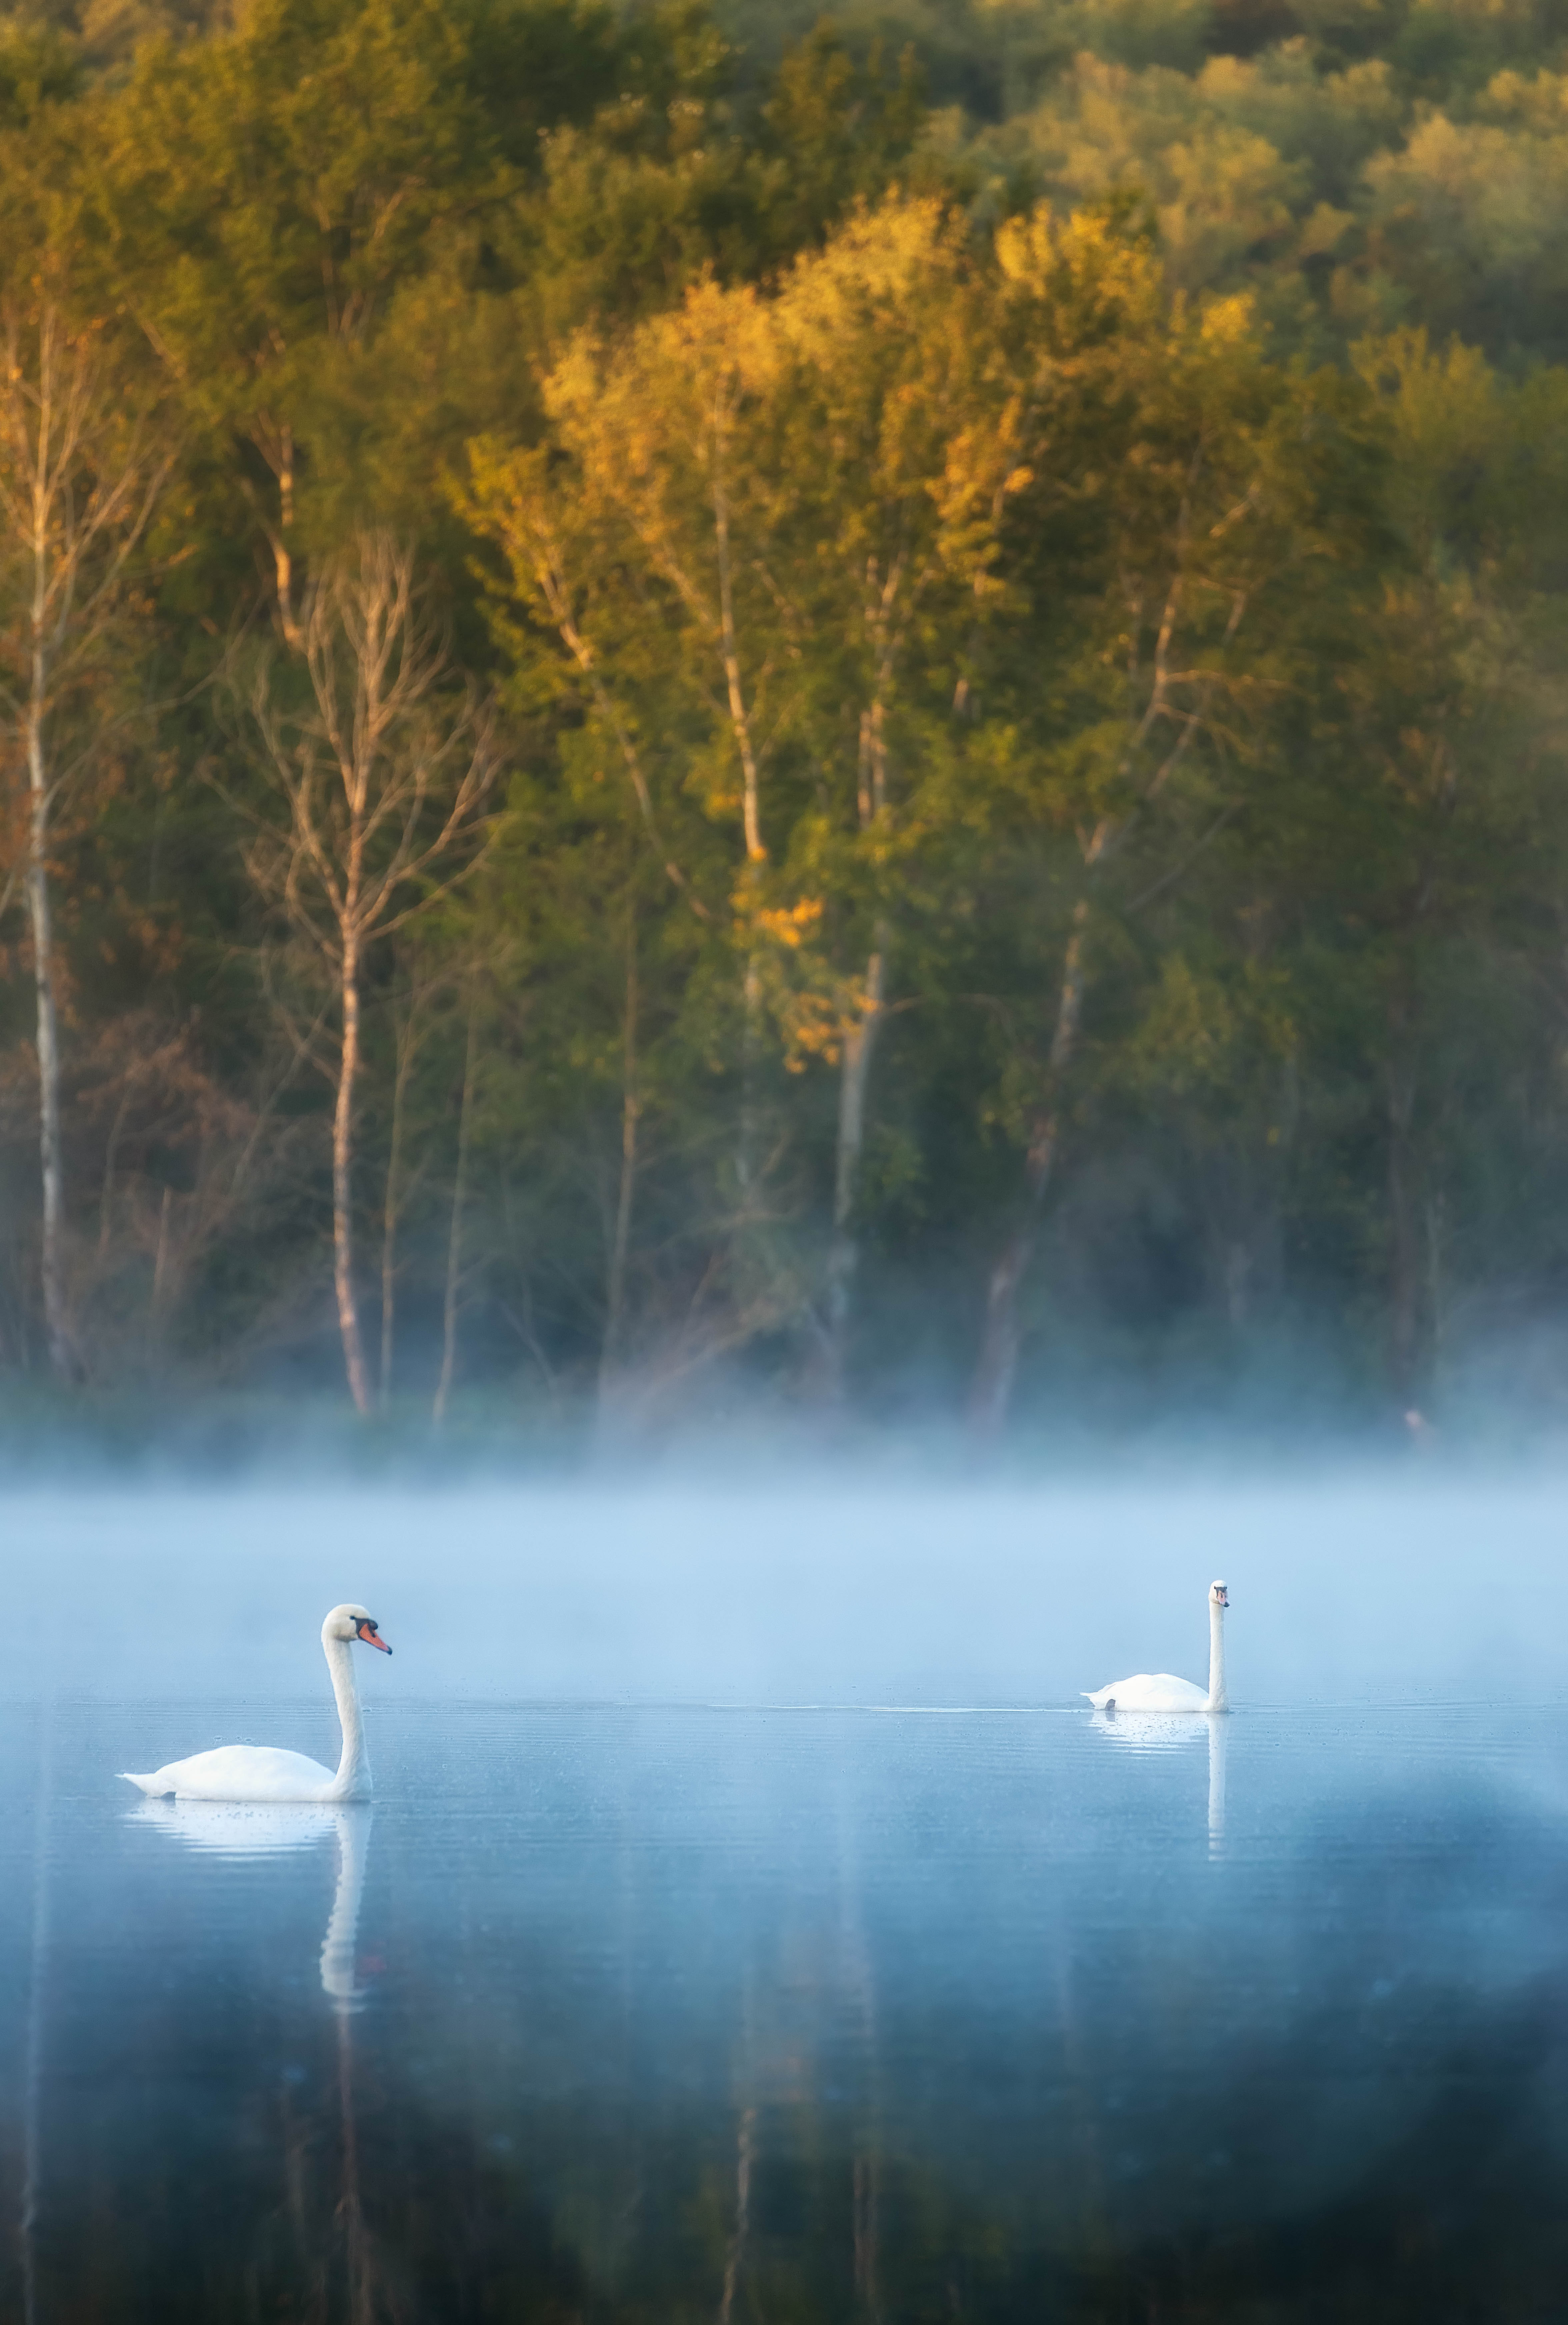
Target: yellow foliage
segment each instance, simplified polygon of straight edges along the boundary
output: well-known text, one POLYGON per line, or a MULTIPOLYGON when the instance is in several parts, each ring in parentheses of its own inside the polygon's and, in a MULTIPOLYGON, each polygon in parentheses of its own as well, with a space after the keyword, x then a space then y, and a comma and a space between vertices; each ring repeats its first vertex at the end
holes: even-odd
POLYGON ((836 1064, 841 1057, 844 1027, 829 996, 809 991, 791 996, 775 1014, 784 1042, 784 1064, 787 1071, 798 1075, 812 1058, 828 1065, 836 1064))
POLYGON ((1003 223, 996 234, 996 258, 1004 280, 1020 291, 1064 303, 1070 299, 1101 312, 1121 310, 1128 320, 1150 319, 1158 311, 1163 287, 1159 262, 1151 252, 1118 233, 1104 218, 1080 211, 1060 219, 1045 202, 1003 223))
POLYGON ((798 949, 805 938, 814 931, 822 919, 823 905, 820 900, 803 900, 792 907, 763 908, 755 913, 755 924, 760 931, 789 949, 798 949))
POLYGON ((1213 300, 1204 306, 1200 325, 1200 336, 1205 347, 1217 350, 1228 350, 1244 345, 1251 335, 1254 323, 1254 302, 1250 295, 1243 292, 1213 300))
POLYGON ((952 278, 963 268, 963 225, 946 218, 936 199, 892 198, 872 209, 855 212, 824 250, 802 255, 784 280, 773 312, 778 332, 797 352, 819 364, 842 360, 846 334, 863 325, 874 310, 891 308, 910 320, 910 301, 928 301, 937 278, 952 278))

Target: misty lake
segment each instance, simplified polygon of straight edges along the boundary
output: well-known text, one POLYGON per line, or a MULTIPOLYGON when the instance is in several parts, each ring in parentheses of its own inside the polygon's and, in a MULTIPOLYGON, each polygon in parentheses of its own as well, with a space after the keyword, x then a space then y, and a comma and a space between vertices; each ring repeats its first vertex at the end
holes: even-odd
POLYGON ((1140 2320, 1560 2319, 1568 2266, 1568 1718, 1557 1708, 1239 1709, 1229 1720, 1107 1721, 1084 1710, 779 1710, 410 1704, 383 1684, 371 1713, 378 1798, 373 1810, 244 1809, 143 1802, 111 1775, 220 1737, 327 1742, 321 1700, 14 1703, 0 1716, 8 1786, 0 1812, 1 2313, 29 2325, 228 2325, 228 2320, 509 2325, 511 2320, 1140 2320))

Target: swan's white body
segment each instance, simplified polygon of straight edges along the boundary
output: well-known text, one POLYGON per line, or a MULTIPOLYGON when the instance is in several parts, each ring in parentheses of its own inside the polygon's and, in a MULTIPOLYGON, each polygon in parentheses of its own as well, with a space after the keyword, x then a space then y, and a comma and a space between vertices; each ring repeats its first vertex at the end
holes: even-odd
POLYGON ((1167 1673, 1139 1673, 1084 1694, 1097 1709, 1119 1713, 1204 1714, 1229 1710, 1225 1680, 1223 1624, 1229 1595, 1225 1582, 1214 1581, 1209 1594, 1210 1630, 1210 1675, 1207 1691, 1192 1682, 1167 1673))
POLYGON ((351 1656, 351 1644, 356 1637, 390 1653, 367 1610, 347 1604, 330 1610, 320 1633, 343 1731, 339 1766, 336 1773, 304 1755, 275 1747, 233 1746, 219 1747, 168 1765, 149 1774, 121 1773, 148 1796, 226 1802, 281 1803, 332 1803, 370 1800, 373 1787, 351 1656))

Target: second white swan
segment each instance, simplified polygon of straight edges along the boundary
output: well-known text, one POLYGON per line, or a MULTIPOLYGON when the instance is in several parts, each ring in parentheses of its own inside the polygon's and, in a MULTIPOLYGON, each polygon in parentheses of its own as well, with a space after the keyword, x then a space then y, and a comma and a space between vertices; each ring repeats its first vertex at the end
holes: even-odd
POLYGON ((380 1636, 376 1622, 364 1607, 346 1603, 332 1608, 324 1620, 321 1634, 342 1728, 341 1755, 337 1774, 306 1755, 277 1747, 235 1746, 216 1748, 166 1765, 152 1774, 121 1773, 147 1795, 215 1801, 318 1803, 369 1800, 373 1788, 350 1650, 355 1639, 389 1654, 393 1651, 380 1636))
POLYGON ((1139 1673, 1084 1694, 1098 1709, 1132 1712, 1191 1713, 1223 1712, 1229 1710, 1225 1679, 1223 1625, 1229 1590, 1224 1580, 1214 1580, 1209 1591, 1210 1636, 1210 1682, 1206 1692, 1194 1683, 1167 1673, 1139 1673))

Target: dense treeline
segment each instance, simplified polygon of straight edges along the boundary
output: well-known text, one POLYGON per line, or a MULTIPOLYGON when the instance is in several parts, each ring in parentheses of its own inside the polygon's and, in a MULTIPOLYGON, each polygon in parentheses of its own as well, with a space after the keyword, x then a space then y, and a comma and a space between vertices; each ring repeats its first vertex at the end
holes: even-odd
POLYGON ((0 261, 5 1003, 0 1357, 10 1370, 88 1385, 345 1379, 360 1410, 488 1391, 652 1419, 738 1379, 795 1401, 893 1413, 931 1398, 983 1430, 1079 1407, 1094 1382, 1204 1401, 1326 1379, 1369 1413, 1427 1408, 1520 1347, 1548 1400, 1568 1267, 1568 886, 1561 662, 1568 590, 1568 384, 1559 282, 1568 190, 1568 30, 1546 8, 1340 0, 982 0, 792 22, 788 8, 514 0, 254 0, 231 16, 99 1, 7 21, 0 42, 0 135, 10 231, 0 261))

